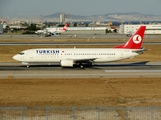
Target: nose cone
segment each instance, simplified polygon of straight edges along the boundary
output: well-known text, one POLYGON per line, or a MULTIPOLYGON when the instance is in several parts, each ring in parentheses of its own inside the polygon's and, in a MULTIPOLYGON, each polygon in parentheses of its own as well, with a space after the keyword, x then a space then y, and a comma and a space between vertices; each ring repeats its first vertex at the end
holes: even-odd
POLYGON ((19 61, 19 55, 15 55, 14 54, 13 59, 19 61))

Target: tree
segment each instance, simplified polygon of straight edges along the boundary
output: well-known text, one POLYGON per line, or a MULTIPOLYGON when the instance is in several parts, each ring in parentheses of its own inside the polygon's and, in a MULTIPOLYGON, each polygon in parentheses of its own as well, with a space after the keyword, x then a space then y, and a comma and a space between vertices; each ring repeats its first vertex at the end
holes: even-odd
POLYGON ((106 29, 106 33, 109 33, 109 31, 110 30, 106 29))
POLYGON ((36 25, 37 24, 32 24, 25 29, 27 30, 36 31, 37 30, 36 25))
POLYGON ((77 27, 77 23, 73 23, 75 24, 72 26, 77 27))
POLYGON ((5 27, 6 32, 9 32, 10 34, 10 28, 7 24, 6 29, 5 27))
POLYGON ((113 32, 116 33, 117 33, 117 29, 114 29, 113 32))
POLYGON ((11 29, 10 28, 7 24, 6 29, 7 30, 11 29))

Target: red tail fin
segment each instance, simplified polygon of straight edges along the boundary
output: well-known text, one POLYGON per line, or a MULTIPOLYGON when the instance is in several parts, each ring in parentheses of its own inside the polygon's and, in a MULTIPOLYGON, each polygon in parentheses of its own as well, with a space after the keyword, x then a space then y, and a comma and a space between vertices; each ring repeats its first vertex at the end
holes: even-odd
POLYGON ((66 31, 68 27, 68 23, 67 22, 63 28, 63 30, 65 30, 66 31))
POLYGON ((145 29, 146 29, 146 26, 140 26, 140 28, 134 33, 136 34, 131 35, 133 36, 129 38, 129 39, 125 44, 114 47, 117 48, 134 49, 140 49, 143 41, 145 29))

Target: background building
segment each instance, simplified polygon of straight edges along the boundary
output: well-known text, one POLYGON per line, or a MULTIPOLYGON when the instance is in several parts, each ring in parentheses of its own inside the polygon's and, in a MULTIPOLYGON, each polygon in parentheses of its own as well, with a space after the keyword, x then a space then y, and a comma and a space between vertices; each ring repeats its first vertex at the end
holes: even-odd
POLYGON ((123 24, 119 26, 118 33, 123 34, 131 34, 135 32, 139 27, 143 25, 147 27, 146 28, 145 34, 161 34, 161 24, 138 24, 134 25, 130 24, 123 25, 123 24))
POLYGON ((4 33, 3 32, 3 24, 0 24, 0 34, 4 33))
POLYGON ((98 34, 96 35, 101 34, 106 34, 106 30, 111 30, 112 31, 111 27, 109 26, 105 26, 107 27, 68 27, 67 32, 61 33, 64 34, 96 34, 94 35, 98 34))
POLYGON ((60 14, 60 23, 65 23, 65 14, 60 14))

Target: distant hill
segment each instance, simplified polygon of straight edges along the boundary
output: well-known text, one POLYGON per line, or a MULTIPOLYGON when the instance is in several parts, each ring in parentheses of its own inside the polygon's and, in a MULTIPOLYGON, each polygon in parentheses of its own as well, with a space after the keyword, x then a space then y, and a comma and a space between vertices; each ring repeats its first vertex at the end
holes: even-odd
MULTIPOLYGON (((78 19, 86 19, 88 17, 84 16, 78 15, 67 14, 68 19, 69 18, 78 19)), ((53 14, 44 16, 44 18, 59 18, 61 16, 59 15, 63 13, 55 13, 53 14)))
MULTIPOLYGON (((68 20, 77 21, 87 20, 90 21, 161 21, 161 15, 159 16, 160 15, 143 14, 132 12, 134 13, 111 13, 102 15, 98 15, 84 16, 79 15, 67 14, 67 16, 68 20)), ((44 18, 53 18, 58 19, 62 13, 55 13, 53 14, 44 16, 44 18)))
POLYGON ((55 13, 48 15, 42 17, 46 18, 53 18, 61 16, 59 15, 63 13, 55 13))

